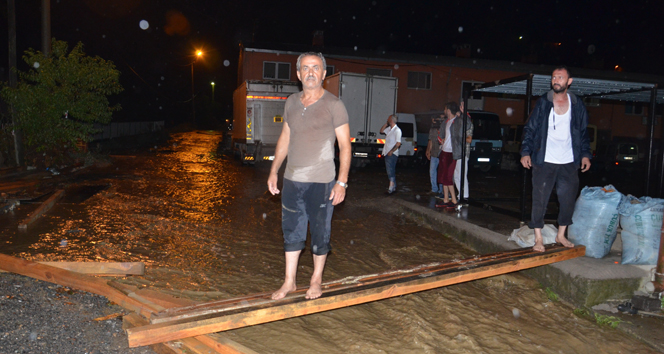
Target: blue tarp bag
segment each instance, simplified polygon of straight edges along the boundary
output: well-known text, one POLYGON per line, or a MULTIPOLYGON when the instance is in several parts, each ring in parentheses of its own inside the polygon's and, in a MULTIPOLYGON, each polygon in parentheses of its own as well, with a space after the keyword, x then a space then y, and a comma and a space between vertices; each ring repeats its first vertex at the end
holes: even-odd
POLYGON ((574 223, 568 227, 568 238, 572 243, 586 246, 586 256, 596 258, 601 258, 607 255, 610 251, 612 245, 616 238, 619 221, 618 207, 623 197, 611 184, 604 187, 584 187, 581 192, 579 197, 576 202, 572 219, 574 223))
POLYGON ((624 197, 618 209, 620 216, 620 224, 622 228, 621 234, 623 247, 622 254, 622 264, 655 265, 657 262, 664 209, 664 199, 645 197, 639 198, 629 195, 624 197))

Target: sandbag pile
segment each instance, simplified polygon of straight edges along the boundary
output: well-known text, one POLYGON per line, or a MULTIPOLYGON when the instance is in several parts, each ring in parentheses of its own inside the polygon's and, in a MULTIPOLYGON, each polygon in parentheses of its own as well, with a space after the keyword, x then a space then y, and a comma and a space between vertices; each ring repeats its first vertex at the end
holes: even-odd
POLYGON ((628 194, 621 202, 618 208, 620 215, 620 223, 622 230, 621 236, 623 247, 621 264, 656 265, 659 251, 664 210, 664 199, 647 197, 637 198, 628 194))
POLYGON ((568 238, 572 243, 586 246, 586 256, 594 258, 602 258, 610 252, 612 245, 616 238, 619 224, 619 218, 618 207, 623 197, 623 195, 615 189, 613 185, 608 185, 604 187, 584 187, 581 192, 579 197, 576 202, 572 220, 573 224, 568 227, 568 238))
POLYGON ((586 245, 586 256, 596 258, 602 258, 610 252, 611 247, 617 236, 618 226, 622 229, 621 235, 622 243, 622 264, 653 265, 657 263, 664 210, 664 199, 660 199, 648 197, 637 198, 631 195, 624 196, 611 185, 603 187, 584 187, 576 203, 573 218, 573 224, 568 227, 568 239, 575 244, 586 245))

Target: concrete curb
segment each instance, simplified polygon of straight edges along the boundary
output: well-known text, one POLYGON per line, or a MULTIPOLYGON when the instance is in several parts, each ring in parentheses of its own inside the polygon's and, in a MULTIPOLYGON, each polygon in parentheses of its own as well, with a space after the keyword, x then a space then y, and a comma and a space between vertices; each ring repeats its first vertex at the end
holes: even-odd
MULTIPOLYGON (((583 306, 590 307, 610 299, 630 299, 634 292, 640 289, 650 276, 648 272, 636 266, 615 264, 614 260, 609 258, 601 259, 583 257, 522 271, 527 275, 536 279, 545 287, 551 288, 555 293, 577 306, 583 306)), ((385 199, 361 200, 357 204, 390 213, 401 214, 410 219, 447 235, 483 254, 497 252, 519 248, 517 244, 506 240, 508 236, 476 225, 469 221, 458 218, 456 213, 445 213, 410 202, 394 198, 384 198, 385 199)))

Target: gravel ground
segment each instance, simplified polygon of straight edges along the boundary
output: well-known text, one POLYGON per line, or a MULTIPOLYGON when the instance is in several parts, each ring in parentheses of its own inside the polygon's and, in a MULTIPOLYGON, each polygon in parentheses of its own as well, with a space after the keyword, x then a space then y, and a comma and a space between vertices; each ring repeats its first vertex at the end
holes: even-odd
POLYGON ((107 320, 94 320, 101 317, 119 313, 128 313, 123 308, 111 303, 104 297, 10 273, 0 273, 0 354, 21 353, 70 353, 74 354, 95 353, 149 354, 156 353, 148 347, 128 348, 127 336, 122 327, 122 317, 118 316, 107 320))

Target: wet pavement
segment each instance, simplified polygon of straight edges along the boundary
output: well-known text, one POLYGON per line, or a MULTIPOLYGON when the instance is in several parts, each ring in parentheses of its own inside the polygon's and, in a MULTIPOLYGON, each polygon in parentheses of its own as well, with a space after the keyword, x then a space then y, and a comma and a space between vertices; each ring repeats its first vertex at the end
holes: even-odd
MULTIPOLYGON (((19 232, 15 225, 37 206, 23 203, 15 211, 0 216, 0 245, 4 253, 33 260, 92 261, 141 261, 146 263, 146 276, 122 279, 128 284, 155 288, 179 296, 205 301, 274 290, 280 286, 283 275, 283 258, 280 198, 267 193, 266 182, 270 164, 243 166, 218 150, 221 136, 213 132, 175 133, 167 144, 137 154, 111 157, 111 163, 104 167, 91 167, 72 174, 62 186, 67 191, 66 198, 25 232, 19 232)), ((536 282, 519 274, 510 274, 357 306, 227 332, 230 338, 260 353, 538 353, 650 353, 652 348, 625 334, 575 315, 572 307, 559 301, 552 301, 536 282)), ((324 281, 473 256, 475 252, 440 233, 405 217, 362 206, 368 199, 384 197, 388 182, 382 165, 351 171, 347 200, 336 208, 332 228, 332 248, 324 277, 324 281)), ((428 175, 424 168, 398 168, 398 192, 393 197, 428 203, 428 175)), ((298 285, 306 285, 312 271, 311 253, 306 250, 300 260, 298 285)), ((520 188, 505 174, 485 175, 487 185, 501 183, 501 192, 520 188)), ((480 181, 471 181, 471 196, 487 190, 480 181)), ((494 229, 511 227, 510 222, 494 223, 494 229)))

